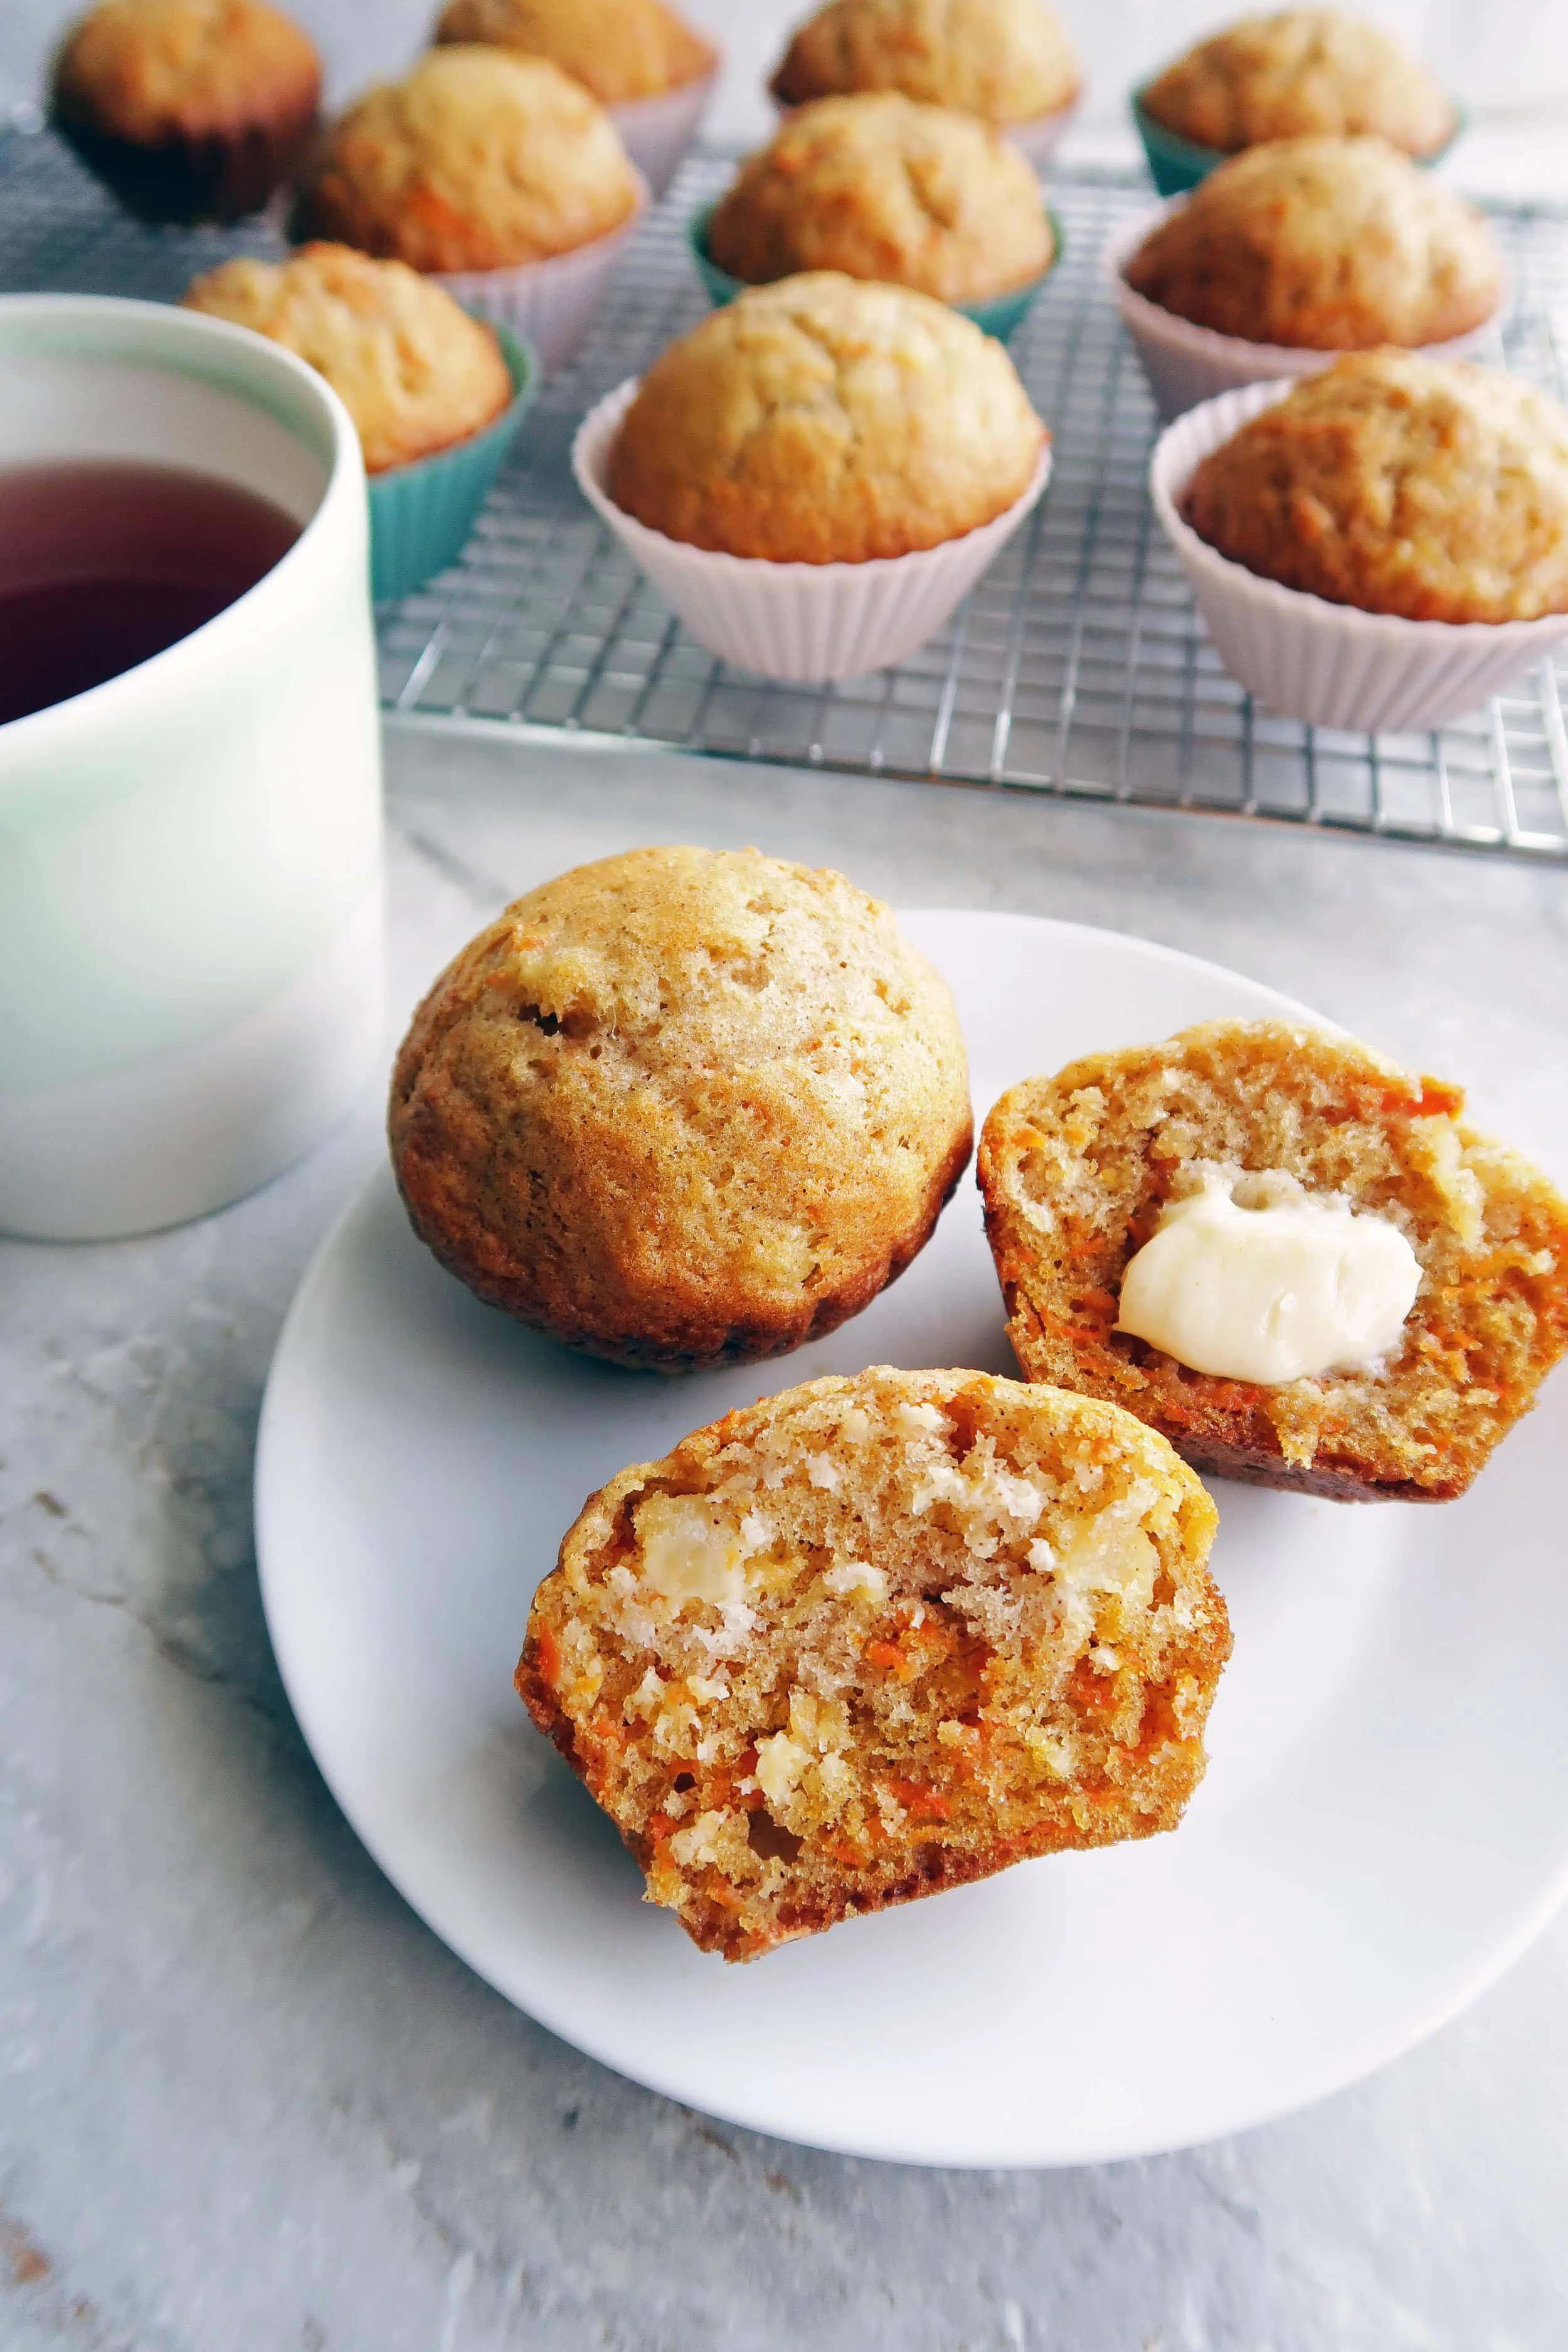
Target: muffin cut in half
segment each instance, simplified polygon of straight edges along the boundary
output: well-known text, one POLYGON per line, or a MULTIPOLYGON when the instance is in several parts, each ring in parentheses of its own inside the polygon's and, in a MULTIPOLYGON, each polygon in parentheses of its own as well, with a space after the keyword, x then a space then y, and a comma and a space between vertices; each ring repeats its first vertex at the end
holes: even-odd
POLYGON ((792 1389, 688 1436, 663 1462, 626 1469, 587 1502, 535 1597, 516 1684, 526 1705, 618 1828, 647 1876, 647 1899, 672 1907, 698 1945, 740 1961, 835 1922, 984 1876, 1023 1859, 1173 1829, 1204 1770, 1203 1728, 1231 1642, 1225 1605, 1205 1566, 1216 1523, 1211 1500, 1165 1442, 1116 1407, 978 1373, 876 1369, 792 1389))
MULTIPOLYGON (((985 1121, 977 1170, 1013 1343, 1027 1377, 1116 1402, 1166 1435, 1191 1464, 1218 1475, 1348 1500, 1447 1500, 1464 1492, 1568 1345, 1568 1204, 1524 1159, 1459 1121, 1459 1088, 1409 1073, 1356 1043, 1279 1021, 1226 1021, 1197 1026, 1161 1044, 1089 1056, 1008 1090, 985 1121), (1243 1211, 1284 1208, 1309 1216, 1326 1205, 1393 1229, 1413 1255, 1414 1301, 1379 1354, 1355 1367, 1268 1382, 1196 1370, 1119 1326, 1129 1265, 1155 1237, 1169 1206, 1220 1189, 1243 1211)), ((1296 1303, 1283 1292, 1263 1316, 1289 1317, 1296 1303)), ((1203 1281, 1224 1279, 1222 1264, 1211 1258, 1203 1281)))
POLYGON ((557 1339, 629 1365, 669 1370, 781 1353, 830 1329, 866 1306, 921 1249, 971 1154, 973 1127, 963 1043, 948 986, 902 935, 890 911, 832 871, 789 865, 759 853, 671 847, 636 850, 571 871, 519 899, 454 961, 418 1010, 395 1065, 389 1121, 395 1172, 416 1232, 478 1296, 557 1339))

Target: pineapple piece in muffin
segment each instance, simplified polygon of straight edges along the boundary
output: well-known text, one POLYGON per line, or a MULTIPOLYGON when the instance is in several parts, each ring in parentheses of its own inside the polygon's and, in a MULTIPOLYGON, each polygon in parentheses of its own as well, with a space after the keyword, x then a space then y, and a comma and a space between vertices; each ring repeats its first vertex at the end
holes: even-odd
POLYGON ((1217 1520, 1207 1494, 1166 1443, 1117 1407, 975 1372, 877 1369, 787 1390, 688 1436, 664 1461, 626 1469, 588 1500, 536 1595, 516 1684, 531 1712, 612 1819, 646 1873, 647 1899, 671 1907, 699 1946, 741 1961, 841 1920, 987 1875, 1026 1857, 1133 1839, 1174 1827, 1204 1769, 1203 1727, 1231 1641, 1225 1605, 1205 1566, 1217 1520))

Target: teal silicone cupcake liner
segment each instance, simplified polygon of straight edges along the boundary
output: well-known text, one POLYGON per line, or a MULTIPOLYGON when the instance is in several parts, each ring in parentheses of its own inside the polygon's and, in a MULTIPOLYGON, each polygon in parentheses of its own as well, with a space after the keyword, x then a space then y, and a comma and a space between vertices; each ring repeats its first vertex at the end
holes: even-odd
MULTIPOLYGON (((1159 194, 1168 197, 1190 192, 1228 158, 1226 152, 1193 142, 1164 128, 1144 110, 1142 88, 1131 94, 1130 105, 1159 194)), ((1416 161, 1428 169, 1439 163, 1463 133, 1468 121, 1462 110, 1456 106, 1454 129, 1442 146, 1416 161)))
POLYGON ((367 478, 370 513, 372 593, 377 603, 405 596, 458 559, 469 536, 508 448, 535 396, 540 376, 539 363, 528 345, 491 320, 513 383, 513 400, 495 422, 469 438, 422 459, 367 478))
MULTIPOLYGON (((1026 285, 981 302, 952 304, 988 334, 1005 342, 1014 334, 1060 260, 1065 245, 1059 220, 1047 208, 1056 248, 1048 268, 1026 285)), ((709 205, 689 218, 686 236, 695 268, 714 306, 722 308, 751 289, 746 284, 718 267, 710 257, 707 243, 708 227, 715 205, 709 205)))

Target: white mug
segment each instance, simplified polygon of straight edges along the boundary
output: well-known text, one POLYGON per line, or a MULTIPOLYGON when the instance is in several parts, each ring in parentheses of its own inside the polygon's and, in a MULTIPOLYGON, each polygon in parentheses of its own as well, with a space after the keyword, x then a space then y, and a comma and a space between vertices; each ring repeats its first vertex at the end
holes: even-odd
POLYGON ((351 1106, 381 1054, 384 997, 380 764, 363 469, 353 425, 328 384, 289 353, 241 328, 172 307, 92 296, 0 297, 0 468, 85 457, 187 467, 267 497, 302 527, 276 566, 214 618, 146 661, 75 697, 0 726, 0 1231, 45 1239, 110 1238, 183 1222, 241 1196, 301 1157, 351 1106))

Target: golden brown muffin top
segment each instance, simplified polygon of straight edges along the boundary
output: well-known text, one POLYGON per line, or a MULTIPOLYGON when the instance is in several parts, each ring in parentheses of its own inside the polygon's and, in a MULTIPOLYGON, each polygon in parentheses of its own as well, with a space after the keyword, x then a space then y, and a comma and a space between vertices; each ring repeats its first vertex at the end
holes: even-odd
POLYGON ((1504 623, 1568 611, 1568 412, 1545 394, 1503 372, 1387 350, 1343 357, 1252 419, 1197 467, 1180 502, 1187 520, 1204 540, 1254 572, 1333 602, 1424 621, 1504 623))
POLYGON ((1058 16, 1044 0, 831 0, 795 33, 770 86, 778 100, 789 106, 827 95, 894 89, 915 100, 954 108, 1005 125, 1056 111, 1072 101, 1081 86, 1079 65, 1058 16))
POLYGON ((322 374, 342 400, 356 425, 368 473, 405 464, 467 437, 495 419, 513 397, 510 373, 493 331, 461 310, 446 290, 397 261, 380 261, 341 245, 314 242, 281 264, 238 257, 194 280, 184 298, 185 306, 245 326, 279 342, 322 374))
POLYGON ((1501 293, 1501 261, 1483 215, 1378 136, 1304 138, 1262 143, 1223 163, 1146 238, 1123 268, 1129 286, 1170 312, 1216 331, 1258 342, 1321 350, 1363 349, 1384 343, 1415 346, 1447 341, 1475 329, 1495 310, 1501 293))
POLYGON ((1053 258, 1054 240, 1037 178, 1018 149, 979 120, 889 92, 823 99, 794 111, 767 147, 747 160, 711 216, 707 238, 711 257, 721 268, 752 285, 819 268, 907 285, 945 302, 977 301, 1035 278, 1053 258))
POLYGON ((426 271, 482 270, 530 263, 574 249, 608 233, 629 216, 637 203, 637 184, 611 119, 583 88, 549 61, 485 46, 452 46, 429 51, 402 81, 372 87, 331 128, 303 189, 299 226, 304 235, 330 237, 426 271))
POLYGON ((1259 142, 1318 134, 1378 133, 1407 153, 1423 157, 1440 148, 1454 132, 1454 108, 1429 74, 1378 27, 1327 9, 1301 9, 1243 20, 1201 44, 1160 74, 1142 93, 1142 110, 1164 128, 1196 143, 1232 153, 1259 142))
POLYGON ((574 869, 527 893, 469 945, 430 991, 399 1051, 389 1119, 396 1176, 420 1234, 470 1286, 527 1321, 620 1360, 674 1363, 776 1352, 858 1310, 920 1247, 968 1156, 972 1128, 963 1045, 948 986, 902 934, 891 912, 837 873, 783 862, 760 853, 676 846, 637 849, 574 869))
POLYGON ((707 75, 717 63, 717 51, 662 0, 449 0, 436 26, 437 42, 488 44, 550 59, 581 83, 604 105, 622 104, 658 95, 707 75))
POLYGON ((290 18, 259 0, 103 0, 68 34, 55 65, 55 105, 64 116, 115 136, 148 145, 171 137, 202 137, 241 129, 261 111, 281 109, 309 114, 319 100, 321 66, 312 42, 290 18))
POLYGON ((820 563, 896 556, 955 538, 1004 512, 1026 488, 1047 436, 1004 348, 961 314, 910 290, 822 271, 750 290, 669 347, 648 371, 622 424, 610 460, 609 494, 626 512, 669 537, 736 555, 820 563))

